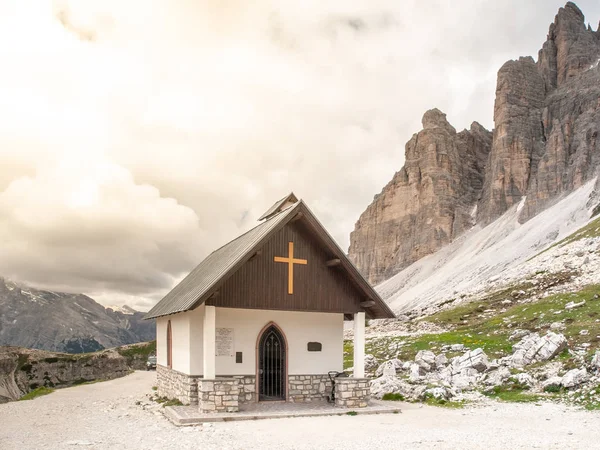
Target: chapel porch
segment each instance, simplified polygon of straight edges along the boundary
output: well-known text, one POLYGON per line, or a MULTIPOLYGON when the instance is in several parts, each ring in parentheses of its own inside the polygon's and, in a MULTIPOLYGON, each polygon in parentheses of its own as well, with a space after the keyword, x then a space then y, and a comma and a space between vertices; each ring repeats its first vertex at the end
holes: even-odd
POLYGON ((228 413, 201 413, 197 406, 170 406, 164 408, 164 414, 172 423, 178 426, 189 426, 212 422, 270 419, 284 418, 311 417, 345 415, 349 413, 364 415, 398 413, 402 412, 397 403, 371 400, 367 407, 351 410, 347 408, 333 405, 323 401, 307 403, 275 402, 261 402, 244 404, 240 405, 239 412, 234 414, 228 413))

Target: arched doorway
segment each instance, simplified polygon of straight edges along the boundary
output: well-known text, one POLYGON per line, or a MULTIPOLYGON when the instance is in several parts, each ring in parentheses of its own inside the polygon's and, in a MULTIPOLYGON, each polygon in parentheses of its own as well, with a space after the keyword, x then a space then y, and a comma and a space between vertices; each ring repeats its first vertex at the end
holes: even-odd
POLYGON ((258 388, 260 401, 267 401, 286 400, 286 371, 287 351, 285 338, 279 328, 275 324, 267 326, 260 337, 258 344, 258 388))

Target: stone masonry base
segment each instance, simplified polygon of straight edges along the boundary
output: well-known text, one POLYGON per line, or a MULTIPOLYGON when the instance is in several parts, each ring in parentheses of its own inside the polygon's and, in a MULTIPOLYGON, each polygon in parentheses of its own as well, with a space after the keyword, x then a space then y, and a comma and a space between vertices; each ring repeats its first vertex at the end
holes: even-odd
POLYGON ((239 404, 253 403, 257 401, 256 392, 256 377, 248 375, 243 375, 241 376, 235 376, 231 377, 239 380, 239 404))
POLYGON ((157 392, 159 396, 171 399, 177 399, 184 404, 189 405, 198 405, 198 393, 197 389, 199 376, 193 376, 185 374, 161 365, 157 365, 156 373, 157 375, 157 392))
MULTIPOLYGON (((203 380, 202 376, 185 374, 161 365, 157 365, 157 392, 159 396, 171 399, 177 399, 186 405, 199 405, 199 382, 203 380)), ((331 388, 331 383, 328 375, 288 375, 288 401, 296 403, 305 403, 325 400, 331 388)), ((238 391, 236 400, 238 405, 257 402, 258 398, 256 390, 256 375, 241 375, 221 378, 217 376, 217 381, 228 380, 236 380, 235 386, 238 391)), ((342 379, 346 382, 353 379, 342 379)), ((336 382, 337 388, 337 381, 341 379, 337 377, 336 382)), ((368 390, 368 383, 366 389, 368 390)))
POLYGON ((201 413, 212 413, 235 412, 239 412, 239 380, 235 378, 219 378, 217 379, 201 379, 198 381, 199 399, 199 409, 201 413))
POLYGON ((325 400, 327 393, 331 388, 331 383, 327 375, 288 375, 288 385, 289 393, 288 398, 290 402, 301 403, 325 400))
POLYGON ((335 385, 335 402, 336 406, 351 408, 362 408, 367 407, 370 399, 370 390, 369 379, 363 378, 351 378, 337 377, 335 385))

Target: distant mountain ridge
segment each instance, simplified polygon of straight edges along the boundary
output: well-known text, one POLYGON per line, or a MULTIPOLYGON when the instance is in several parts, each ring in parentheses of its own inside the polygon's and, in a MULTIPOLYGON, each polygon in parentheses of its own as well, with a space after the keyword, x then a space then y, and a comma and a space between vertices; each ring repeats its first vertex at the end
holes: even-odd
POLYGON ((476 225, 488 225, 522 202, 518 215, 518 223, 525 223, 596 177, 600 169, 600 30, 595 31, 585 24, 584 15, 574 3, 568 2, 557 14, 536 61, 530 56, 505 63, 498 72, 494 116, 494 131, 487 131, 475 121, 469 129, 457 133, 440 110, 434 109, 423 115, 423 128, 406 145, 406 163, 360 216, 350 237, 349 257, 371 283, 381 283, 414 263, 455 241, 476 225))
POLYGON ((145 313, 136 311, 128 307, 116 308, 106 308, 84 294, 73 294, 40 290, 29 287, 19 283, 15 283, 0 277, 0 346, 16 346, 44 350, 71 353, 81 353, 95 351, 140 342, 155 340, 155 321, 142 321, 145 313))

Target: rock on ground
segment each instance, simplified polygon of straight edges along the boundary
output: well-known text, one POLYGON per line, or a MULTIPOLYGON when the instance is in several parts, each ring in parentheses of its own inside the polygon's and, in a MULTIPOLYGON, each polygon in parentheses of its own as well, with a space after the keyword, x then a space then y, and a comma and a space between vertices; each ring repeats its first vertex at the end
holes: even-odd
POLYGON ((562 386, 566 388, 570 388, 578 386, 583 383, 587 380, 588 376, 587 370, 584 368, 579 369, 573 369, 567 372, 562 378, 561 382, 562 386))

